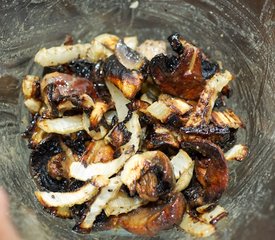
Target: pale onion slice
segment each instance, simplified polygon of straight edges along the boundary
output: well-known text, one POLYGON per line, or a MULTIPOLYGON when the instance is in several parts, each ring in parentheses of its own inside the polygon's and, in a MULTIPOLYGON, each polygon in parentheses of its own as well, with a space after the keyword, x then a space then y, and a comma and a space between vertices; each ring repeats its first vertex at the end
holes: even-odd
POLYGON ((186 127, 197 127, 205 124, 209 124, 213 108, 219 92, 221 92, 222 88, 226 86, 233 78, 232 74, 228 71, 227 70, 223 73, 219 72, 214 75, 211 79, 207 81, 206 85, 200 96, 200 98, 198 102, 194 111, 189 119, 186 124, 186 127))
POLYGON ((130 102, 116 86, 112 83, 108 81, 106 81, 106 85, 111 95, 113 101, 114 101, 117 114, 119 122, 122 122, 126 117, 128 113, 128 111, 127 104, 130 103, 130 102))
POLYGON ((180 149, 177 155, 175 156, 171 159, 171 163, 173 167, 174 171, 174 174, 177 180, 176 185, 174 189, 175 192, 179 192, 185 189, 189 184, 192 178, 194 170, 194 162, 186 152, 181 149, 180 149))
POLYGON ((107 216, 114 215, 116 216, 121 214, 123 213, 127 213, 147 203, 148 202, 138 197, 130 197, 124 192, 118 192, 118 194, 110 201, 108 203, 105 207, 104 210, 107 216))
POLYGON ((60 102, 62 103, 58 104, 57 108, 59 113, 59 116, 63 116, 64 112, 65 112, 74 108, 75 106, 71 101, 67 100, 68 101, 60 102))
POLYGON ((106 33, 102 34, 101 34, 95 37, 94 40, 100 43, 104 46, 112 51, 114 51, 117 43, 119 41, 119 37, 115 35, 106 33))
POLYGON ((105 59, 113 54, 113 51, 112 51, 107 48, 102 44, 99 42, 95 40, 93 40, 90 45, 90 48, 87 50, 85 58, 86 57, 89 61, 94 62, 96 62, 100 60, 104 60, 105 59))
POLYGON ((211 121, 217 125, 221 126, 222 127, 227 127, 237 129, 244 126, 244 125, 240 119, 232 110, 228 109, 227 108, 224 112, 214 111, 212 112, 211 121))
POLYGON ((39 112, 40 109, 42 104, 41 102, 33 98, 29 98, 30 99, 26 99, 24 102, 25 106, 27 107, 30 112, 34 114, 34 113, 39 112))
POLYGON ((83 186, 77 190, 73 192, 46 192, 36 191, 35 194, 38 200, 43 206, 48 207, 69 207, 73 206, 77 204, 81 204, 89 200, 97 194, 100 187, 106 186, 108 184, 109 180, 101 176, 93 179, 93 181, 97 183, 96 184, 92 183, 87 183, 83 186))
MULTIPOLYGON (((215 208, 210 211, 205 212, 200 215, 199 218, 201 220, 207 223, 214 224, 218 222, 219 220, 228 215, 227 211, 222 207, 219 205, 218 204, 215 208)), ((202 205, 201 207, 203 207, 202 205)))
POLYGON ((62 167, 66 178, 67 177, 69 176, 69 168, 72 163, 76 161, 76 160, 72 151, 68 146, 67 148, 67 145, 62 142, 64 141, 60 141, 60 145, 62 149, 65 153, 65 161, 62 162, 62 167))
POLYGON ((70 176, 76 179, 84 181, 88 180, 97 175, 103 175, 109 177, 115 174, 123 167, 125 163, 131 156, 135 154, 139 147, 140 137, 141 133, 141 129, 138 116, 136 112, 133 112, 130 120, 125 124, 129 132, 131 132, 131 137, 129 142, 122 146, 121 145, 121 150, 122 154, 117 158, 113 160, 106 163, 96 163, 85 165, 80 162, 74 162, 70 167, 70 176))
POLYGON ((39 120, 36 125, 44 131, 48 133, 68 134, 76 132, 84 129, 83 126, 82 120, 82 116, 80 115, 77 115, 73 116, 65 116, 61 118, 51 119, 47 119, 39 120))
POLYGON ((136 49, 138 45, 138 41, 137 36, 127 36, 129 37, 124 37, 124 38, 123 40, 126 45, 130 48, 134 50, 136 50, 136 49))
POLYGON ((180 115, 182 115, 186 113, 187 112, 192 109, 192 105, 191 107, 187 102, 182 99, 170 96, 171 95, 165 94, 161 94, 159 97, 159 101, 163 102, 164 103, 176 113, 180 115))
POLYGON ((159 120, 163 123, 165 123, 169 117, 172 113, 172 111, 164 102, 158 101, 150 105, 146 110, 150 115, 159 120))
POLYGON ((140 99, 141 100, 146 102, 150 104, 151 104, 155 101, 149 97, 145 92, 144 95, 143 93, 140 99))
POLYGON ((144 57, 132 49, 127 46, 124 42, 120 40, 117 44, 116 47, 115 51, 115 55, 121 64, 127 68, 127 69, 134 70, 138 70, 142 67, 145 62, 145 61, 144 57))
POLYGON ((183 217, 182 221, 179 226, 185 231, 193 236, 198 237, 207 237, 211 235, 215 232, 215 227, 211 224, 201 221, 199 219, 191 217, 189 213, 187 212, 186 212, 183 217))
POLYGON ((225 159, 229 161, 235 160, 240 161, 244 160, 247 157, 248 153, 248 147, 242 144, 238 144, 234 146, 223 155, 225 155, 225 159))
POLYGON ((83 126, 84 130, 95 140, 99 140, 104 138, 108 131, 107 130, 104 126, 100 125, 99 127, 99 131, 91 130, 90 129, 90 120, 86 113, 84 111, 82 117, 83 126))
POLYGON ((38 76, 30 75, 26 75, 22 82, 22 90, 25 98, 31 98, 35 97, 35 93, 37 88, 36 84, 39 80, 39 78, 38 76))
POLYGON ((65 45, 54 47, 48 49, 44 48, 40 49, 35 56, 34 61, 44 67, 49 66, 54 66, 67 63, 75 59, 81 58, 85 58, 89 49, 92 47, 91 44, 77 44, 73 45, 65 45))
POLYGON ((90 109, 94 107, 95 105, 94 100, 87 94, 82 94, 80 97, 81 104, 83 108, 88 109, 90 109))
POLYGON ((149 60, 150 60, 155 56, 159 54, 166 54, 166 42, 161 40, 157 41, 158 40, 150 40, 152 39, 144 41, 140 46, 138 46, 137 50, 141 55, 145 57, 149 60))
POLYGON ((122 185, 122 184, 121 180, 119 176, 115 176, 117 177, 110 178, 110 181, 108 185, 102 188, 100 192, 97 196, 95 200, 90 207, 88 212, 83 220, 80 225, 80 228, 86 229, 90 229, 92 226, 96 218, 111 199, 114 198, 122 185))

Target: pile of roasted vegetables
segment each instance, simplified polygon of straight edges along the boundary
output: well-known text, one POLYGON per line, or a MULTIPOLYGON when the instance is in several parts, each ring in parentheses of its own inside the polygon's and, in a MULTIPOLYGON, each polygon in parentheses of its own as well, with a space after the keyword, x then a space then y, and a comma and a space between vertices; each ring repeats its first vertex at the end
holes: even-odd
POLYGON ((75 219, 76 223, 74 230, 83 233, 121 228, 138 235, 153 236, 166 229, 170 229, 175 226, 195 236, 208 236, 215 231, 215 223, 228 213, 217 203, 228 185, 228 161, 235 160, 241 161, 247 156, 248 148, 242 144, 235 145, 237 130, 245 125, 231 109, 226 108, 225 99, 231 96, 229 84, 233 77, 228 70, 223 71, 220 65, 209 60, 202 50, 189 43, 180 35, 176 33, 168 37, 169 48, 166 41, 147 40, 139 45, 137 37, 120 38, 110 34, 103 34, 96 37, 89 43, 73 44, 73 37, 67 37, 64 43, 60 46, 40 50, 35 56, 34 61, 44 67, 42 77, 28 75, 23 79, 22 88, 26 106, 31 114, 31 121, 24 134, 32 151, 30 159, 31 173, 39 189, 34 195, 47 211, 58 217, 75 219))

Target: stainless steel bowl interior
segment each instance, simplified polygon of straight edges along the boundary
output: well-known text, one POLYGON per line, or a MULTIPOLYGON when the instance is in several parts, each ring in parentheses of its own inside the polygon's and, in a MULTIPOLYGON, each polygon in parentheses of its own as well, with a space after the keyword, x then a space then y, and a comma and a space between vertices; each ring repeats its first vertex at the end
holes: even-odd
MULTIPOLYGON (((230 185, 220 202, 229 212, 229 216, 218 225, 218 232, 209 239, 263 239, 271 239, 275 232, 275 174, 274 157, 275 121, 274 94, 275 86, 274 53, 275 33, 274 29, 275 5, 273 0, 236 0, 232 1, 220 0, 151 1, 139 0, 137 8, 130 7, 134 1, 72 1, 24 0, 26 1, 2 1, 0 12, 0 55, 1 59, 0 68, 0 153, 0 184, 5 186, 10 195, 13 220, 24 239, 92 239, 140 239, 120 230, 101 233, 92 233, 88 237, 71 232, 73 221, 57 219, 44 212, 36 200, 33 193, 36 187, 30 176, 28 167, 29 151, 21 135, 28 122, 28 115, 22 103, 20 87, 22 77, 29 73, 41 73, 41 68, 34 65, 32 57, 39 48, 53 46, 61 43, 67 33, 72 34, 76 40, 89 41, 92 37, 105 32, 115 33, 120 36, 137 35, 141 41, 148 38, 165 39, 169 34, 178 31, 202 48, 214 59, 222 62, 224 67, 234 73, 237 79, 232 83, 234 94, 228 103, 241 117, 246 123, 246 129, 239 131, 238 142, 247 144, 251 150, 248 159, 240 163, 230 163, 230 185)), ((170 230, 162 232, 154 239, 193 239, 182 231, 170 230)))

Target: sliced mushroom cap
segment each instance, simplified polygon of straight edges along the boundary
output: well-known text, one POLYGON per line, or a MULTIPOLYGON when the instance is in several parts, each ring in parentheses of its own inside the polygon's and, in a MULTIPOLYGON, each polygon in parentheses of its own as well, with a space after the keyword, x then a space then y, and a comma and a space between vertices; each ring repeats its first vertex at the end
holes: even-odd
POLYGON ((184 197, 180 192, 175 194, 166 196, 165 200, 160 200, 157 202, 147 206, 139 208, 127 214, 120 216, 118 222, 119 226, 132 233, 139 235, 152 237, 159 233, 162 230, 168 229, 172 228, 175 224, 179 224, 185 211, 186 205, 184 197))
POLYGON ((169 158, 165 154, 160 151, 149 151, 141 154, 137 154, 131 158, 127 161, 121 174, 121 178, 123 183, 129 188, 131 194, 138 193, 141 198, 150 201, 156 201, 161 196, 162 196, 168 192, 174 187, 175 183, 175 178, 171 164, 169 158))
POLYGON ((174 56, 166 56, 162 54, 155 56, 151 61, 150 65, 150 69, 151 75, 155 83, 160 87, 161 91, 169 94, 187 99, 193 100, 198 99, 205 85, 205 81, 202 75, 201 62, 202 59, 201 52, 199 49, 190 44, 185 44, 183 47, 183 41, 181 36, 177 36, 177 39, 170 36, 168 39, 174 51, 176 50, 180 55, 176 57, 174 56), (175 41, 177 41, 177 46, 175 46, 175 41))
POLYGON ((195 165, 196 178, 202 187, 202 189, 197 185, 197 189, 191 186, 189 190, 187 188, 188 197, 190 201, 192 206, 200 205, 218 200, 227 187, 229 178, 228 173, 228 169, 226 161, 223 153, 221 149, 216 145, 210 141, 201 139, 188 142, 182 142, 181 144, 182 148, 191 150, 200 153, 203 157, 202 159, 196 160, 195 165))

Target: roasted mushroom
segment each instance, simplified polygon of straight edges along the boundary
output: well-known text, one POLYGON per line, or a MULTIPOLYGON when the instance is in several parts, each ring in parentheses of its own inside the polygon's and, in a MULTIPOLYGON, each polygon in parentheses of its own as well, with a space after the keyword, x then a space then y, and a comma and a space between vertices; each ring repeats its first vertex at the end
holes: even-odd
POLYGON ((226 161, 224 155, 222 151, 218 146, 207 140, 202 140, 197 140, 186 142, 181 143, 182 148, 191 150, 199 153, 203 156, 195 160, 195 168, 196 178, 199 184, 191 186, 185 190, 185 195, 189 201, 189 203, 192 207, 202 205, 208 203, 213 202, 219 199, 227 187, 228 183, 228 170, 226 161))
POLYGON ((141 198, 150 201, 156 201, 159 197, 164 195, 173 189, 175 182, 175 178, 171 164, 169 158, 165 154, 160 151, 148 151, 141 154, 138 154, 129 159, 125 165, 121 175, 122 182, 129 188, 131 196, 137 192, 141 198))
POLYGON ((177 33, 174 34, 167 38, 173 50, 180 54, 177 56, 168 56, 161 54, 154 57, 151 61, 150 65, 150 69, 151 75, 154 81, 160 88, 163 92, 186 99, 194 100, 198 99, 205 85, 205 80, 202 75, 202 55, 201 50, 196 47, 188 43, 177 33))
POLYGON ((150 204, 144 207, 141 207, 125 215, 120 216, 117 224, 126 230, 134 234, 152 237, 158 233, 162 230, 169 229, 175 225, 179 224, 185 211, 186 205, 185 199, 181 193, 176 193, 171 195, 167 195, 164 200, 159 200, 158 202, 150 204))

